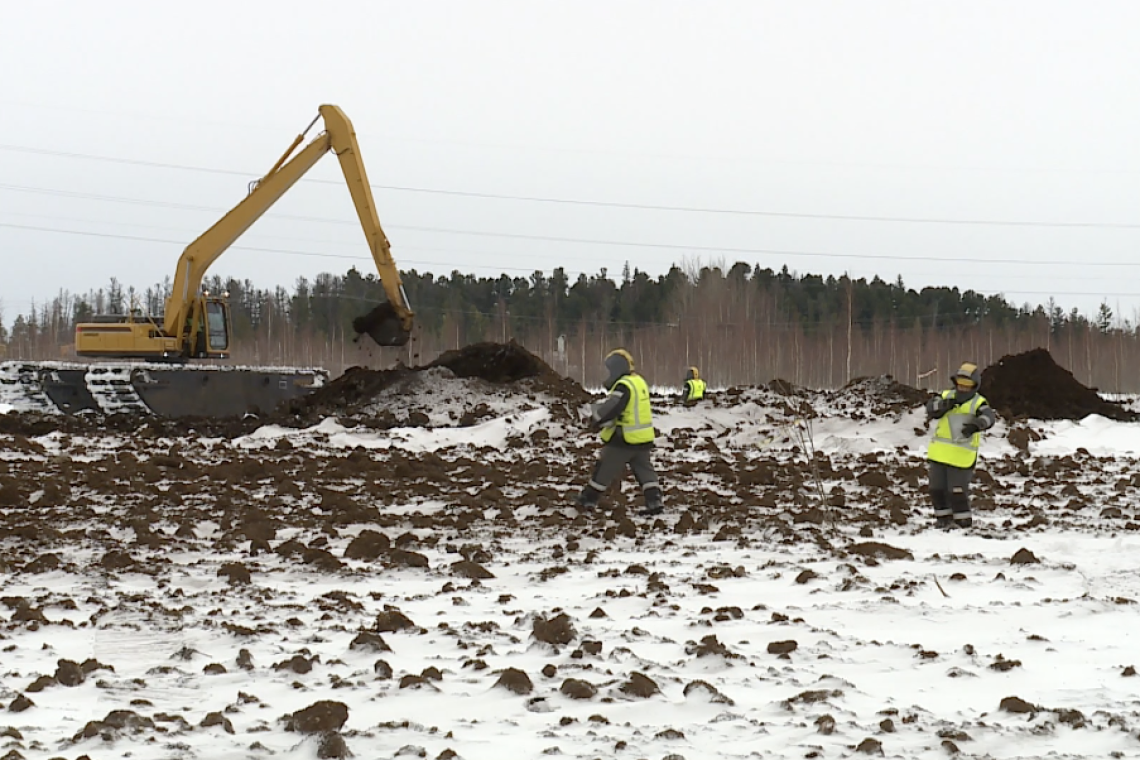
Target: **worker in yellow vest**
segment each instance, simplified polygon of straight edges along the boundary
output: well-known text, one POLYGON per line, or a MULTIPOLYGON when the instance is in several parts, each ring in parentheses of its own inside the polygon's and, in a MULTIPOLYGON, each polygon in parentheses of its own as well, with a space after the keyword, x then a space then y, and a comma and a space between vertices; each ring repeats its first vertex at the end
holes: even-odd
POLYGON ((589 480, 577 498, 578 508, 587 511, 596 510, 601 496, 628 465, 642 489, 645 505, 641 516, 653 516, 663 512, 663 495, 651 459, 655 436, 648 387, 644 378, 635 373, 632 356, 625 349, 616 349, 605 356, 604 365, 609 374, 604 384, 610 394, 592 409, 589 428, 593 432, 598 432, 603 443, 598 460, 589 480))
POLYGON ((706 382, 700 378, 698 367, 693 366, 688 368, 682 390, 682 400, 685 405, 693 405, 704 398, 706 389, 706 382))
POLYGON ((937 426, 928 447, 927 456, 929 464, 929 490, 938 528, 971 527, 972 521, 968 493, 969 484, 973 477, 982 432, 995 424, 995 414, 983 396, 979 393, 981 374, 977 364, 966 362, 950 377, 955 387, 931 399, 926 405, 927 421, 937 420, 937 426))

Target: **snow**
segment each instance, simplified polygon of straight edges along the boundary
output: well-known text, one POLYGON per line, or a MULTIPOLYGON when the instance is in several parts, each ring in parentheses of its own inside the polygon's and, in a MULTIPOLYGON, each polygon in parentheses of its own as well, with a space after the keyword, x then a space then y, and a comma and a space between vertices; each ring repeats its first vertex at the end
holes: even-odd
POLYGON ((328 445, 335 448, 398 449, 418 453, 449 448, 468 447, 502 449, 510 437, 521 437, 547 425, 551 414, 545 409, 535 409, 494 419, 468 427, 440 428, 396 427, 381 432, 373 431, 362 432, 344 427, 334 419, 327 418, 317 425, 308 428, 294 429, 273 425, 263 426, 252 434, 235 439, 234 445, 247 448, 273 445, 282 438, 304 442, 317 437, 325 438, 328 445))
MULTIPOLYGON (((65 568, 34 574, 0 563, 0 596, 34 599, 50 623, 0 625, 0 704, 7 706, 39 675, 52 675, 60 659, 94 659, 115 669, 94 671, 83 684, 29 693, 34 709, 0 713, 0 754, 13 747, 27 760, 56 757, 209 758, 314 758, 319 739, 283 730, 280 717, 323 699, 344 701, 350 708, 344 739, 357 758, 435 757, 450 749, 466 760, 550 757, 709 758, 858 757, 857 745, 874 737, 888 758, 946 757, 948 740, 970 758, 1140 757, 1138 679, 1122 675, 1139 660, 1140 533, 1096 517, 1116 475, 1130 476, 1140 444, 1140 425, 1090 417, 1080 421, 1029 422, 1042 437, 1022 453, 1005 440, 1004 422, 983 443, 983 468, 991 464, 1003 502, 978 515, 982 530, 946 533, 924 528, 929 509, 917 502, 908 525, 875 524, 870 538, 845 517, 869 495, 857 485, 848 489, 848 507, 828 510, 829 525, 803 525, 799 541, 760 525, 752 535, 717 540, 717 516, 704 531, 677 534, 669 527, 681 511, 701 505, 701 477, 685 479, 686 504, 671 500, 666 527, 603 539, 579 528, 543 528, 538 508, 516 509, 520 527, 447 536, 436 544, 416 544, 431 569, 393 568, 352 559, 341 572, 320 572, 275 553, 250 558, 246 545, 214 546, 218 523, 201 519, 196 542, 131 553, 163 570, 156 574, 98 571, 98 551, 79 542, 66 548, 65 568), (1106 459, 1068 479, 1093 506, 1087 521, 1057 519, 1034 529, 1018 530, 1020 493, 1035 479, 1012 470, 1020 462, 1039 465, 1083 451, 1106 459), (184 717, 139 734, 71 740, 86 724, 116 709, 184 717), (381 633, 392 652, 368 652, 349 647, 358 630, 370 628, 387 604, 413 620, 414 629, 381 633), (448 571, 459 556, 446 547, 466 542, 489 549, 492 578, 474 582, 448 571), (578 636, 566 646, 543 644, 530 636, 535 616, 569 615, 578 636), (909 551, 911 558, 867 560, 849 550, 866 540, 909 551), (520 696, 494 685, 500 669, 525 670, 535 692, 520 696), (661 692, 646 699, 630 697, 619 688, 637 671, 654 680, 661 692), (234 587, 216 573, 223 562, 246 562, 253 584, 234 587), (567 677, 586 679, 599 689, 591 700, 570 699, 558 690, 567 677), (304 675, 271 667, 299 653, 320 658, 304 675), (443 680, 400 689, 400 678, 438 667, 443 680), (1027 715, 999 709, 1013 695, 1041 708, 1027 715), (235 733, 199 724, 216 710, 231 722, 235 733), (233 665, 238 648, 248 649, 255 667, 247 671, 233 665), (707 636, 714 636, 728 654, 699 654, 707 636), (1039 564, 1010 564, 1020 549, 1032 551, 1039 564), (789 655, 769 653, 770 643, 797 642, 789 655), (373 665, 383 658, 394 677, 378 678, 373 665), (224 623, 263 631, 256 635, 234 634, 224 623), (224 664, 226 673, 205 675, 209 663, 224 664), (1080 710, 1087 725, 1079 726, 1065 710, 1080 710), (713 699, 696 681, 706 682, 724 697, 713 699), (2 726, 15 728, 26 740, 3 736, 2 726), (596 654, 581 645, 600 641, 596 654)), ((893 466, 922 466, 925 437, 921 415, 913 410, 864 420, 818 408, 814 418, 788 416, 761 395, 731 406, 668 407, 657 414, 662 478, 680 462, 803 460, 805 441, 839 468, 872 454, 893 466)), ((271 451, 284 439, 302 456, 328 457, 348 450, 472 455, 513 467, 564 455, 561 445, 529 443, 536 430, 562 441, 576 437, 544 407, 484 398, 492 414, 471 426, 452 425, 467 398, 446 382, 448 396, 429 425, 365 429, 329 419, 305 430, 267 426, 239 439, 196 442, 222 457, 271 451)), ((120 437, 35 438, 48 457, 94 458, 129 444, 120 437)), ((448 513, 448 501, 426 498, 383 506, 386 515, 412 518, 448 513)), ((786 527, 793 509, 792 493, 774 510, 741 503, 786 527)), ((366 525, 352 525, 327 542, 336 558, 366 525)), ((12 449, 0 435, 0 450, 11 463, 40 455, 12 449)), ((117 519, 99 527, 126 542, 132 533, 117 519)), ((272 543, 307 535, 302 527, 287 527, 272 543)), ((1113 503, 1138 509, 1134 488, 1113 503)))

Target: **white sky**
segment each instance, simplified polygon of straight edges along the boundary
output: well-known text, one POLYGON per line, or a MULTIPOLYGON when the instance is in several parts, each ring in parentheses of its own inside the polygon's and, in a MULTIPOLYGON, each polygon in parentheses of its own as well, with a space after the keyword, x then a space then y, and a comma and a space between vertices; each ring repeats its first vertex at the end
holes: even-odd
MULTIPOLYGON (((1038 304, 1053 295, 1063 307, 1092 311, 1104 299, 1124 318, 1140 312, 1140 286, 1135 285, 1140 207, 1140 3, 1118 2, 683 2, 342 2, 323 10, 309 2, 204 0, 191 6, 141 2, 0 2, 0 299, 6 320, 64 289, 79 293, 117 278, 141 289, 172 274, 180 250, 244 195, 247 182, 264 173, 324 101, 340 105, 354 121, 386 231, 402 270, 526 275, 536 269, 618 273, 625 261, 656 276, 682 260, 732 264, 735 260, 796 271, 904 278, 908 286, 953 285, 1038 304), (450 196, 447 191, 596 202, 759 212, 746 215, 450 196), (835 216, 1021 223, 985 224, 839 219, 835 216), (130 164, 125 160, 239 172, 231 174, 130 164)), ((290 288, 298 276, 373 268, 344 188, 307 181, 293 190, 238 245, 221 259, 212 272, 290 288)), ((309 178, 337 180, 336 162, 326 157, 309 178)))

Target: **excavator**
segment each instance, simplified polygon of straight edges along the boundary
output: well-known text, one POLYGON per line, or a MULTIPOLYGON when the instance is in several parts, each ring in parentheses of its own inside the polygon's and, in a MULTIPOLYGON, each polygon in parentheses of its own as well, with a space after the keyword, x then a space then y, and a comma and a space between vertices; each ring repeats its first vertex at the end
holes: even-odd
POLYGON ((163 417, 224 417, 272 411, 279 403, 308 393, 328 380, 325 370, 287 367, 248 367, 222 363, 230 359, 231 323, 227 294, 209 293, 201 287, 209 267, 329 151, 337 156, 388 300, 353 321, 353 329, 381 346, 403 346, 408 342, 415 321, 386 236, 381 227, 353 126, 339 106, 321 105, 318 114, 265 175, 251 184, 248 195, 184 250, 179 259, 163 315, 145 315, 132 307, 127 315, 101 315, 75 326, 75 354, 88 362, 0 362, 0 402, 17 409, 74 414, 83 412, 152 414, 163 417), (298 150, 319 119, 325 128, 303 148, 298 150))

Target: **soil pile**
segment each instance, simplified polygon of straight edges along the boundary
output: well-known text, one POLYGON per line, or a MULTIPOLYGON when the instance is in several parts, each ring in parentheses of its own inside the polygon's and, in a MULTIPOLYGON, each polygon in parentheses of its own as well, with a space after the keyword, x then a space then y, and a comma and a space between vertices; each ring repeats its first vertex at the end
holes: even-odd
POLYGON ((571 404, 587 403, 592 397, 579 383, 558 373, 541 359, 513 340, 506 343, 485 342, 472 344, 461 349, 446 352, 423 368, 445 367, 461 378, 477 378, 496 384, 504 384, 527 381, 530 388, 571 404))
POLYGON ((410 368, 402 366, 389 370, 372 370, 354 366, 330 383, 303 397, 294 400, 283 406, 284 417, 306 420, 320 417, 348 414, 371 401, 383 390, 418 373, 435 368, 446 368, 459 378, 476 379, 499 385, 527 382, 527 392, 542 392, 569 403, 580 404, 588 401, 591 397, 578 383, 560 375, 541 359, 511 339, 509 343, 480 342, 447 352, 423 367, 410 368))
POLYGON ((539 358, 512 340, 506 344, 490 342, 472 344, 459 349, 445 352, 426 367, 446 367, 458 377, 467 378, 477 377, 494 383, 506 383, 553 373, 552 369, 539 358))
POLYGON ((1083 385, 1069 372, 1055 363, 1048 351, 1038 348, 1021 354, 1006 356, 983 371, 981 391, 993 408, 1008 417, 1029 417, 1039 419, 1059 419, 1078 420, 1092 414, 1122 421, 1135 421, 1138 415, 1100 397, 1096 391, 1083 385))
POLYGON ((868 412, 873 416, 888 414, 898 414, 923 405, 929 397, 929 393, 897 381, 890 375, 862 377, 853 379, 839 390, 829 395, 829 402, 839 409, 844 409, 868 412))
POLYGON ((842 390, 847 391, 854 391, 865 394, 880 402, 887 404, 895 404, 903 406, 915 406, 924 404, 929 396, 927 392, 900 382, 896 380, 890 375, 863 377, 852 379, 842 390))

